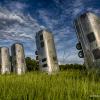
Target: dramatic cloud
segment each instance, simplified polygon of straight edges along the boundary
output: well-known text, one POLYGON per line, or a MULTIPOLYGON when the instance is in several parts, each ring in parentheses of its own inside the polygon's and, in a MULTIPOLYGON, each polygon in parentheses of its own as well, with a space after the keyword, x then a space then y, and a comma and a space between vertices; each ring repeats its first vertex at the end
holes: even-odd
POLYGON ((24 45, 26 53, 27 56, 34 55, 34 51, 36 47, 35 46, 35 33, 41 29, 42 28, 44 27, 40 25, 36 22, 38 21, 32 17, 31 16, 30 14, 26 14, 26 16, 23 12, 23 11, 26 6, 27 5, 24 5, 18 2, 14 3, 16 4, 12 3, 8 5, 9 4, 5 4, 5 7, 1 6, 0 9, 0 46, 9 46, 7 47, 11 46, 12 43, 17 42, 22 42, 24 45), (16 9, 16 11, 14 10, 12 9, 16 9), (15 6, 15 8, 12 7, 15 6), (10 6, 10 11, 9 9, 10 6), (32 53, 33 51, 33 55, 32 53))
POLYGON ((0 3, 0 46, 10 46, 15 42, 21 42, 23 43, 25 48, 26 56, 30 56, 34 58, 36 58, 35 57, 34 53, 36 49, 35 40, 35 36, 36 32, 45 27, 52 31, 54 36, 56 47, 59 63, 83 63, 83 59, 81 59, 77 56, 78 52, 75 46, 78 40, 77 39, 74 28, 73 22, 77 15, 84 12, 85 11, 92 11, 99 15, 100 15, 100 9, 97 9, 99 8, 95 6, 96 1, 99 1, 97 0, 73 0, 50 0, 52 1, 46 0, 45 2, 42 0, 37 1, 35 0, 35 2, 30 0, 27 3, 27 0, 3 0, 5 1, 4 4, 0 3))

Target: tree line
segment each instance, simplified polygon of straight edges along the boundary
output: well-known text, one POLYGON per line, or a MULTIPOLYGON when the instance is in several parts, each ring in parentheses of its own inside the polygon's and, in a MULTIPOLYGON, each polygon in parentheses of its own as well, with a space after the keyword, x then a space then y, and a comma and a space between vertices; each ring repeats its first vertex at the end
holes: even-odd
MULTIPOLYGON (((39 65, 37 61, 36 60, 29 57, 27 57, 25 58, 27 70, 30 71, 38 71, 39 69, 39 65)), ((85 70, 86 70, 86 67, 84 65, 76 64, 67 64, 63 65, 59 65, 60 70, 62 71, 72 69, 85 70)), ((0 65, 0 70, 1 68, 1 63, 0 65)), ((11 56, 10 59, 11 61, 11 56)))
MULTIPOLYGON (((26 57, 25 59, 28 72, 29 71, 38 71, 39 70, 39 66, 37 61, 29 57, 26 57)), ((86 67, 84 65, 78 64, 67 64, 63 65, 59 65, 60 70, 62 71, 72 69, 85 70, 86 70, 86 67)))

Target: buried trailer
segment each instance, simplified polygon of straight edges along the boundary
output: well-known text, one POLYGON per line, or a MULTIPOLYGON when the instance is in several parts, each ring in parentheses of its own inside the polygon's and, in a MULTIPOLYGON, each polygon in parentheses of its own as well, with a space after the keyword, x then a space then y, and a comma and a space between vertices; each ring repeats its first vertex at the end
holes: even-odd
POLYGON ((5 73, 10 74, 11 70, 11 64, 10 59, 9 48, 5 47, 0 47, 0 64, 1 70, 1 74, 7 74, 5 73))
POLYGON ((37 51, 35 52, 36 56, 36 58, 38 61, 40 70, 43 71, 50 73, 57 72, 59 69, 58 62, 57 58, 56 51, 54 43, 54 41, 52 33, 47 30, 40 30, 40 31, 36 33, 36 41, 37 51))
POLYGON ((87 13, 84 13, 75 19, 74 24, 76 31, 77 36, 79 43, 77 43, 76 47, 79 51, 79 53, 78 54, 80 58, 84 58, 84 62, 87 68, 92 69, 97 69, 95 68, 99 69, 98 68, 100 69, 100 17, 99 17, 93 13, 89 12, 85 12, 87 13))
POLYGON ((17 74, 21 74, 26 72, 26 64, 25 59, 24 48, 22 44, 20 43, 16 43, 11 46, 12 60, 12 68, 13 72, 16 72, 17 74))

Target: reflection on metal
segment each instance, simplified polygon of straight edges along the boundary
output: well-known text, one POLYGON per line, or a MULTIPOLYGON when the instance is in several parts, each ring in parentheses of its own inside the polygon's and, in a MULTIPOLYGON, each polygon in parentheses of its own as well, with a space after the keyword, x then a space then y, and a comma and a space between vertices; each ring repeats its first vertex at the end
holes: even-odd
POLYGON ((88 68, 92 67, 93 68, 100 68, 100 17, 99 17, 93 13, 89 12, 87 12, 81 15, 82 16, 77 17, 74 23, 76 30, 76 32, 79 43, 81 43, 82 48, 80 49, 80 47, 78 44, 77 47, 78 50, 83 50, 80 54, 79 52, 79 54, 81 58, 83 57, 82 54, 83 56, 82 52, 84 53, 84 60, 85 64, 87 67, 88 68))
POLYGON ((36 53, 37 57, 36 57, 39 62, 39 66, 41 71, 45 71, 49 73, 56 72, 59 70, 58 62, 55 48, 54 41, 52 33, 46 30, 42 30, 37 33, 36 34, 36 41, 37 49, 36 53))
POLYGON ((13 71, 17 73, 17 74, 21 74, 26 72, 26 65, 25 58, 23 45, 19 43, 16 43, 12 45, 11 49, 12 57, 12 61, 13 71))
POLYGON ((0 61, 1 73, 3 74, 8 73, 8 75, 11 71, 11 65, 10 61, 9 48, 5 47, 1 47, 0 50, 0 61))

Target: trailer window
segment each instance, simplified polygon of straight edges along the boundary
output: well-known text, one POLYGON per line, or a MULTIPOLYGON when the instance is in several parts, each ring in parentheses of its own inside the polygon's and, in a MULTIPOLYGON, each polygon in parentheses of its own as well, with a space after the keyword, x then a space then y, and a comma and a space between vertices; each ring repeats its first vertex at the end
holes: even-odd
POLYGON ((36 56, 36 60, 39 60, 39 58, 40 57, 36 56))
POLYGON ((82 14, 81 17, 81 18, 85 18, 86 16, 86 14, 82 14))
POLYGON ((43 67, 47 67, 47 64, 44 64, 43 67))
POLYGON ((43 35, 40 35, 40 40, 43 40, 43 35))
POLYGON ((87 37, 90 43, 94 41, 95 41, 95 37, 93 32, 92 32, 88 34, 87 37))
POLYGON ((95 59, 100 59, 100 49, 95 49, 92 51, 95 59))
POLYGON ((56 56, 54 56, 53 59, 55 62, 57 60, 56 56))
POLYGON ((44 47, 44 42, 41 42, 41 47, 44 47))
POLYGON ((48 59, 45 58, 41 60, 43 61, 41 62, 44 62, 48 59))
POLYGON ((35 55, 38 55, 38 51, 35 51, 35 55))

